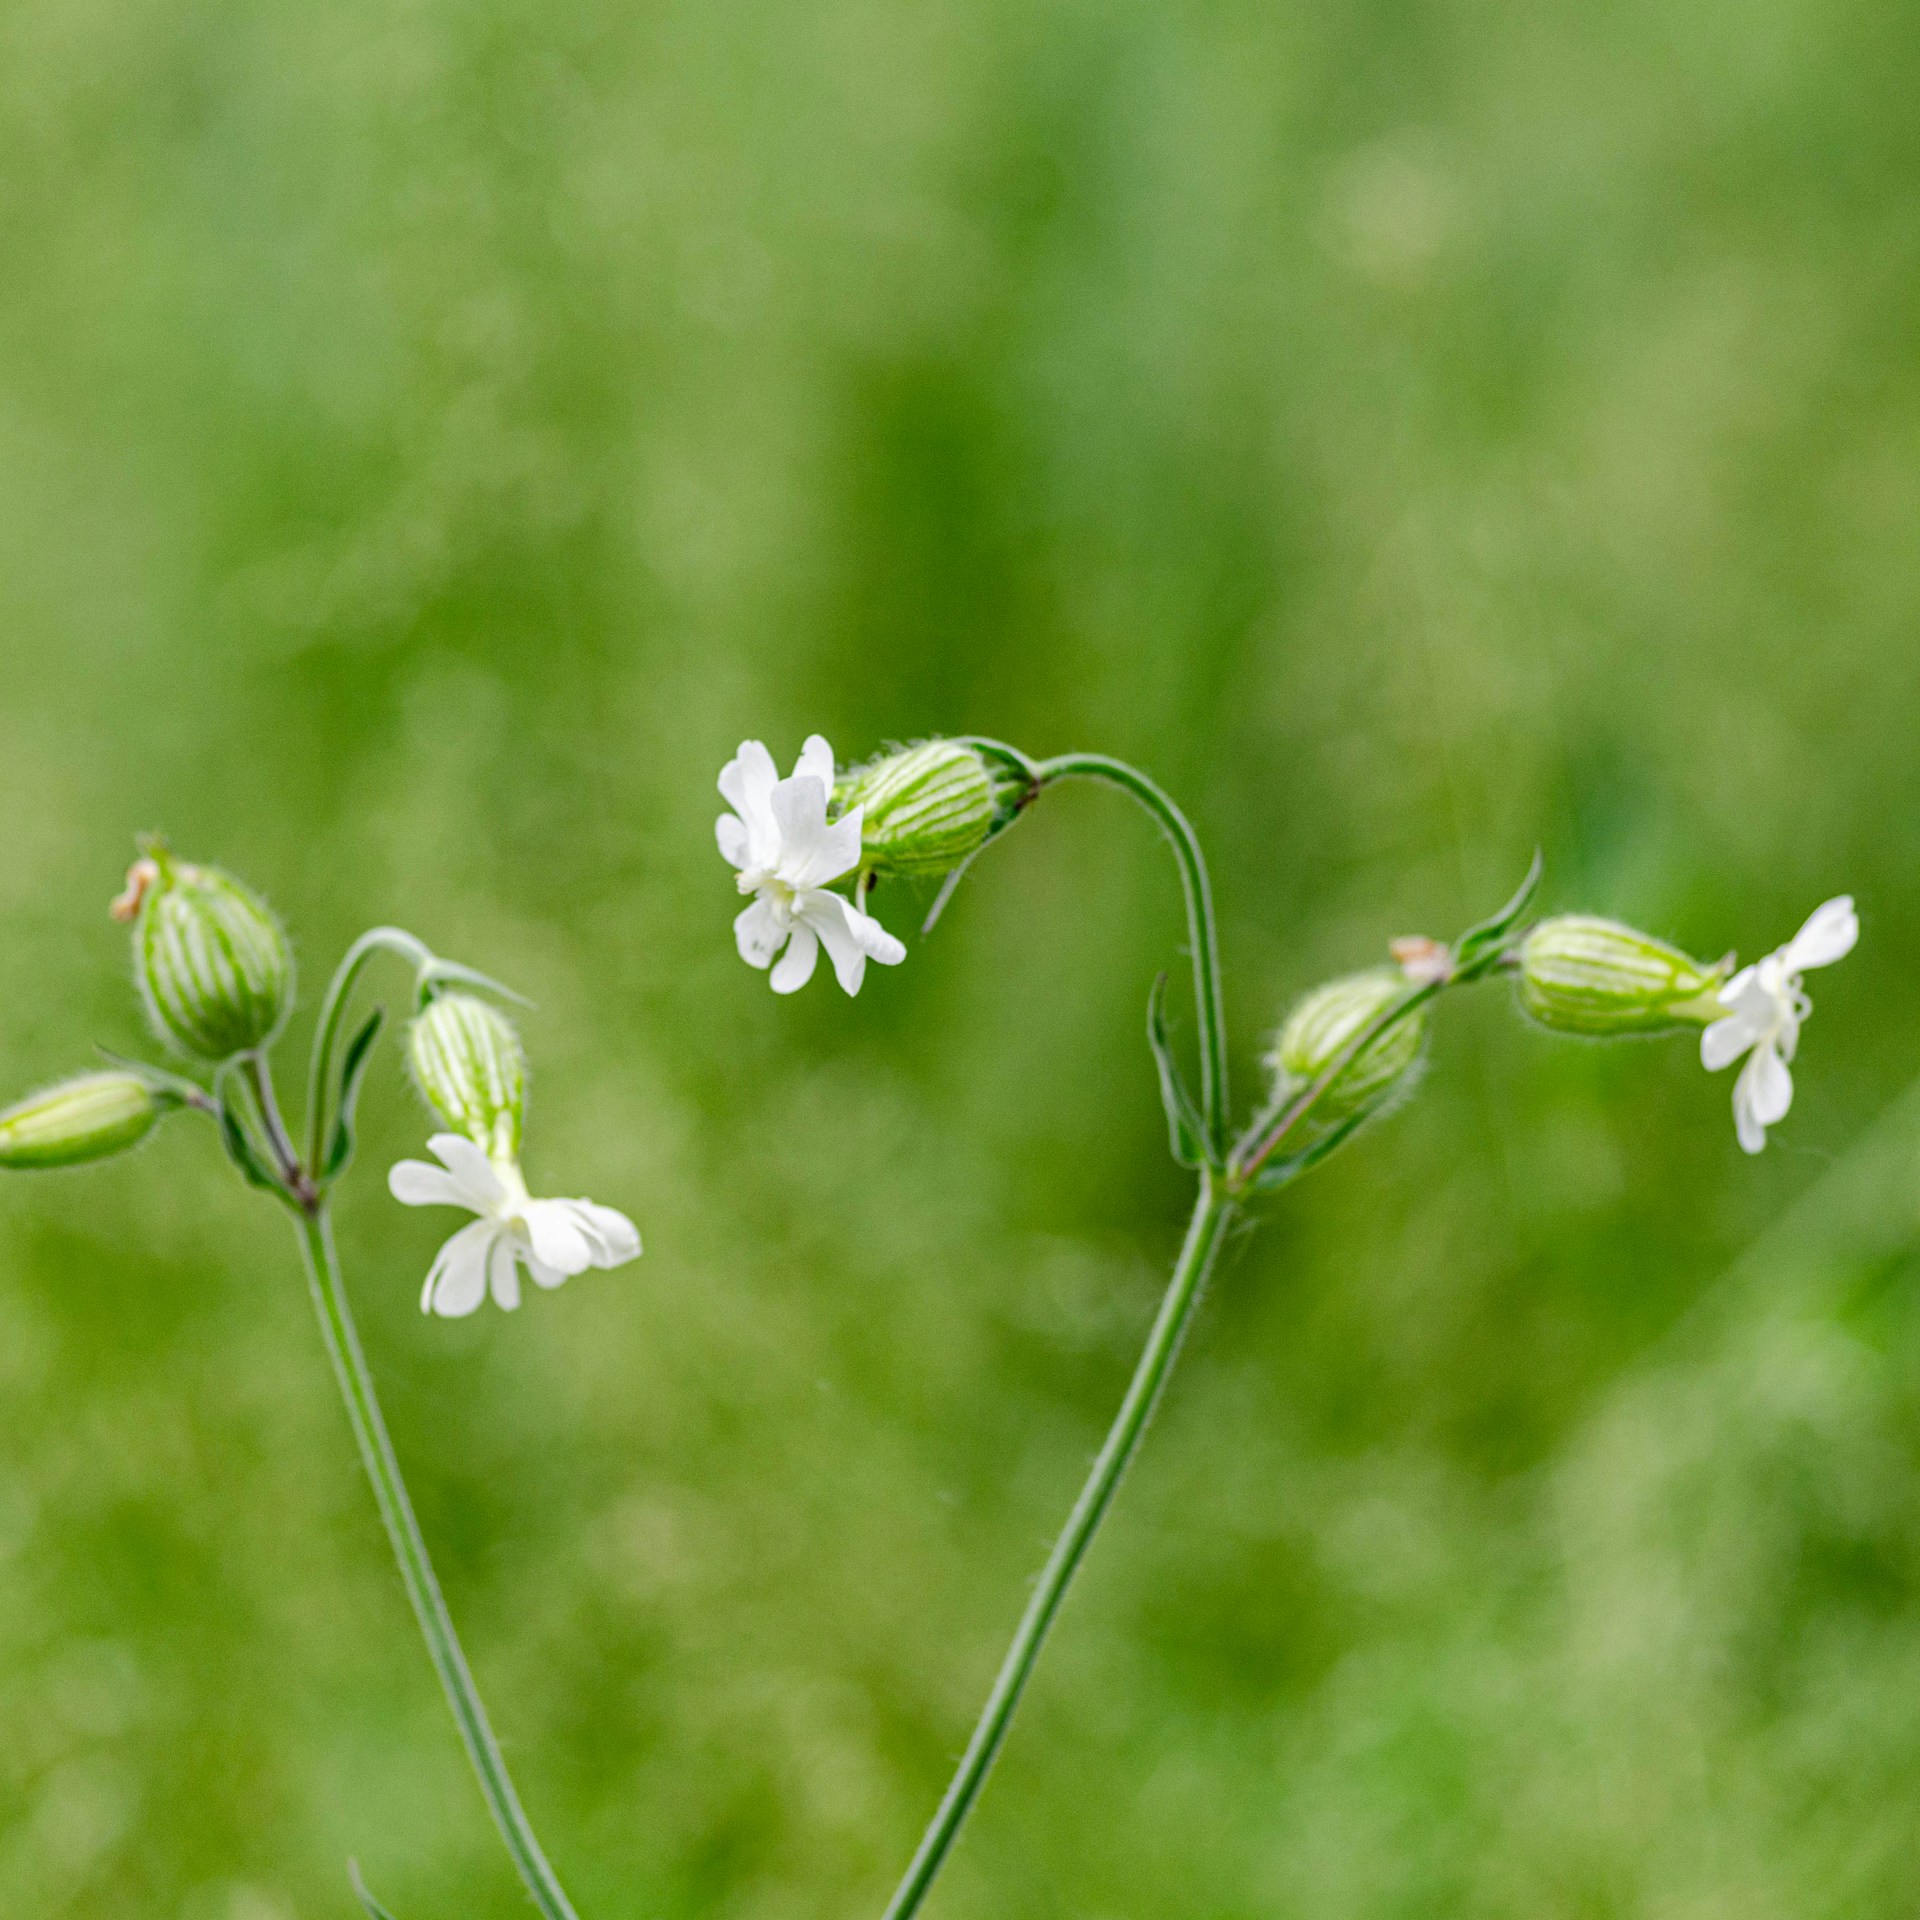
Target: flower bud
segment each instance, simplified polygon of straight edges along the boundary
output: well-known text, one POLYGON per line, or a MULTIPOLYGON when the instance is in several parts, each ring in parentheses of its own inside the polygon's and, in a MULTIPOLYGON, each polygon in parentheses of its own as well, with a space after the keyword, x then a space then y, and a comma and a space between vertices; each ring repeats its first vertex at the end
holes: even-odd
POLYGON ((887 756, 847 775, 835 793, 841 815, 862 807, 862 859, 877 874, 936 875, 948 873, 969 858, 1024 802, 1019 783, 995 770, 975 748, 950 740, 934 740, 887 756))
POLYGON ((1565 915, 1542 921, 1529 931, 1519 949, 1519 998, 1522 1008, 1541 1025, 1560 1031, 1602 1038, 1657 1033, 1688 1024, 1709 1024, 1726 1013, 1717 997, 1731 964, 1703 965, 1676 948, 1624 924, 1595 916, 1565 915))
POLYGON ((137 898, 134 946, 136 979, 155 1031, 184 1052, 217 1062, 264 1046, 276 1035, 292 1005, 295 962, 282 926, 256 894, 223 870, 174 861, 163 847, 154 846, 129 877, 128 897, 137 898))
MULTIPOLYGON (((1303 1091, 1323 1075, 1357 1037, 1410 991, 1398 968, 1379 968, 1339 978, 1309 993, 1291 1010, 1266 1057, 1279 1100, 1303 1091)), ((1314 1113, 1321 1121, 1339 1123, 1376 1110, 1411 1086, 1419 1067, 1426 1034, 1426 1008, 1422 1006, 1380 1033, 1348 1061, 1315 1104, 1314 1113)))
POLYGON ((72 1166, 108 1157, 135 1146, 176 1101, 131 1072, 107 1071, 76 1077, 40 1092, 0 1112, 0 1169, 42 1169, 72 1166))
POLYGON ((409 1025, 406 1041, 407 1060, 415 1082, 429 1105, 450 1125, 498 1160, 516 1159, 520 1145, 526 1093, 526 1058, 515 1028, 492 1004, 466 992, 448 991, 436 996, 409 1025))

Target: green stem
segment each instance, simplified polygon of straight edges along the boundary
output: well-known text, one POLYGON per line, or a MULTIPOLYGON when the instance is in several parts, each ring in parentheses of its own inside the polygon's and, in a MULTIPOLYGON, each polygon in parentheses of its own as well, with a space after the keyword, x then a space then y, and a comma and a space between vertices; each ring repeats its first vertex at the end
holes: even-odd
POLYGON ((386 1428, 346 1295, 325 1205, 301 1217, 301 1240, 316 1309, 348 1414, 408 1594, 487 1804, 525 1885, 544 1920, 576 1920, 576 1916, 525 1816, 449 1615, 386 1428))
POLYGON ((401 929, 379 926, 359 936, 342 959, 330 983, 315 1032, 308 1087, 306 1165, 316 1171, 323 1165, 334 1057, 351 994, 360 973, 375 956, 384 951, 398 955, 419 970, 432 964, 434 957, 425 944, 401 929))
POLYGON ((1030 1600, 956 1774, 886 1914, 886 1920, 904 1920, 916 1913, 942 1868, 1004 1742, 1022 1694, 1076 1572, 1095 1537, 1145 1433, 1176 1360, 1233 1211, 1233 1203, 1213 1175, 1205 1173, 1187 1234, 1150 1334, 1119 1411, 1030 1600))
POLYGON ((1043 784, 1074 777, 1098 780, 1127 792, 1153 816, 1170 841, 1180 870, 1189 928, 1189 940, 1200 1031, 1203 1107, 1211 1152, 1217 1160, 1226 1151, 1229 1105, 1224 1009, 1217 935, 1208 869, 1195 831, 1177 804, 1150 778, 1122 761, 1098 754, 1067 754, 1035 764, 1034 773, 1043 784))

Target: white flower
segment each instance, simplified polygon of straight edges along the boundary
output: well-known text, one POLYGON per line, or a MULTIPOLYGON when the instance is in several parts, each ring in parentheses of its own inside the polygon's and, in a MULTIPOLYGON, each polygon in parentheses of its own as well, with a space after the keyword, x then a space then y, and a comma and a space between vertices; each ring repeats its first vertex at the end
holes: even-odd
POLYGON ((502 1309, 513 1310, 520 1303, 519 1265, 524 1264, 537 1284, 550 1289, 589 1267, 611 1268, 639 1256, 642 1244, 634 1226, 622 1213, 586 1200, 530 1198, 517 1163, 493 1160, 474 1142, 455 1133, 434 1134, 428 1144, 443 1166, 406 1159, 390 1170, 389 1189, 397 1200, 411 1206, 449 1205, 466 1208, 480 1217, 450 1236, 436 1255, 422 1292, 422 1311, 456 1318, 474 1312, 488 1292, 502 1309))
POLYGON ((793 993, 809 981, 824 943, 842 988, 850 995, 859 992, 868 958, 891 965, 905 958, 905 947, 852 901, 828 889, 830 883, 859 867, 863 810, 857 807, 830 825, 826 816, 834 781, 834 758, 829 744, 818 734, 808 737, 792 776, 782 781, 764 744, 746 741, 720 775, 719 790, 734 810, 717 818, 716 834, 720 852, 738 871, 738 891, 756 896, 734 921, 738 950, 749 964, 765 970, 786 949, 769 982, 777 993, 793 993))
POLYGON ((1787 1115, 1794 1089, 1788 1064, 1795 1054, 1799 1029, 1812 1009, 1800 979, 1804 969, 1829 965, 1844 957, 1857 943, 1859 928, 1852 897, 1840 896, 1821 905, 1789 943, 1733 977, 1717 996, 1730 1012, 1702 1033, 1702 1062, 1709 1071, 1720 1071, 1745 1053, 1750 1055, 1734 1089, 1733 1102, 1739 1145, 1750 1154, 1758 1154, 1766 1145, 1766 1129, 1787 1115))

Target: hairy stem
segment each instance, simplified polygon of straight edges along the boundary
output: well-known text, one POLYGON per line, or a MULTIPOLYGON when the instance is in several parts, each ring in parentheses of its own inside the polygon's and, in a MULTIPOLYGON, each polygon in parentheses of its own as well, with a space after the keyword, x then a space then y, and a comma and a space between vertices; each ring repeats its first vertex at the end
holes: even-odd
POLYGON ((1208 868, 1195 831, 1180 808, 1155 782, 1125 762, 1098 754, 1067 754, 1037 763, 1034 770, 1043 785, 1064 778, 1093 778, 1130 794, 1156 821, 1166 835, 1179 865, 1187 914, 1202 1067, 1202 1105, 1211 1154, 1217 1159, 1224 1154, 1229 1120, 1229 1102, 1224 1007, 1217 934, 1208 868))
POLYGON ((1179 1352, 1233 1210, 1233 1203, 1211 1173, 1204 1175, 1188 1231, 1148 1339, 1120 1409, 1029 1602, 955 1776, 886 1912, 886 1920, 905 1920, 917 1912, 941 1870, 980 1793, 1010 1727, 1023 1692, 1075 1574, 1088 1551, 1146 1431, 1179 1352))
POLYGON ((487 1804, 531 1898, 545 1920, 576 1920, 576 1916, 523 1811, 448 1612, 389 1437, 346 1295, 325 1205, 301 1216, 301 1242, 321 1327, 359 1449, 409 1597, 487 1804))

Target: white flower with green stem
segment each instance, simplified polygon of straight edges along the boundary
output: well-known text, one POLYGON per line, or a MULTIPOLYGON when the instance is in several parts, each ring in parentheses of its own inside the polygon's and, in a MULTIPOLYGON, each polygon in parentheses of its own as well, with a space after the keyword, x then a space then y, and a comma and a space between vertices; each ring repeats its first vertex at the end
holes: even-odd
POLYGON ((830 886, 861 866, 863 810, 856 806, 836 820, 827 819, 835 782, 834 755, 825 738, 810 735, 791 776, 782 780, 767 748, 759 741, 745 741, 720 774, 719 790, 732 809, 715 821, 720 854, 737 870, 737 890, 754 897, 734 922, 738 952, 752 967, 771 970, 770 983, 776 993, 794 993, 811 979, 824 945, 841 987, 851 996, 859 991, 869 959, 891 966, 905 958, 905 947, 858 904, 830 886))
POLYGON ((1705 1029, 1701 1037, 1702 1062, 1709 1071, 1720 1071, 1745 1055, 1747 1059, 1734 1087, 1733 1104, 1738 1142, 1747 1154, 1764 1151, 1768 1128, 1782 1120, 1790 1109, 1794 1090, 1790 1064, 1795 1057, 1800 1029, 1812 1010, 1803 982, 1804 971, 1833 964, 1851 952, 1860 934, 1853 898, 1841 895, 1820 905, 1789 943, 1735 975, 1717 996, 1728 1013, 1705 1029))

